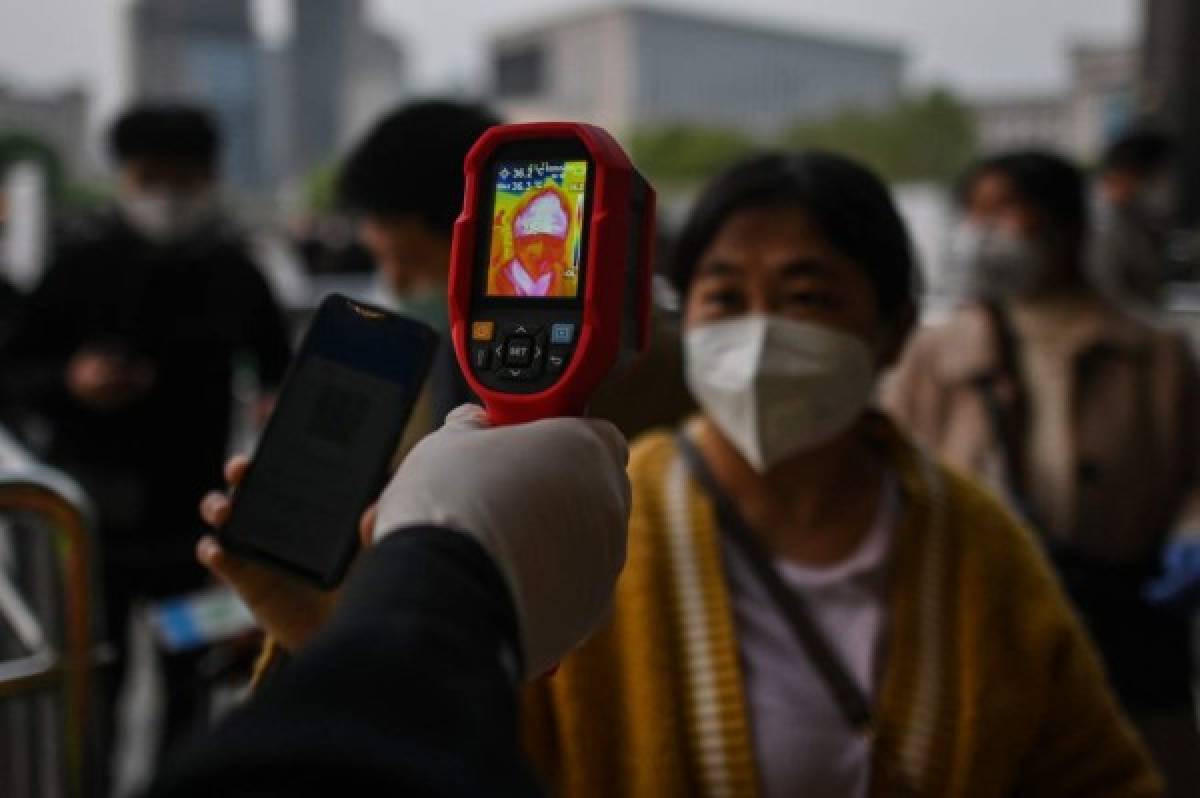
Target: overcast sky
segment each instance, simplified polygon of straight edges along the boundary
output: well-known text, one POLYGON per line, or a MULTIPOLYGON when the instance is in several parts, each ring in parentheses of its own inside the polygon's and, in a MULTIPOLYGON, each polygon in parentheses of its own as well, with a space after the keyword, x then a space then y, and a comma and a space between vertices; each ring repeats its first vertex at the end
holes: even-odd
MULTIPOLYGON (((944 83, 970 95, 1054 90, 1066 84, 1065 49, 1073 41, 1123 42, 1137 39, 1141 0, 738 0, 736 15, 796 29, 812 28, 862 36, 878 36, 901 44, 909 56, 909 84, 944 83)), ((122 100, 125 78, 122 13, 130 0, 0 0, 0 80, 32 88, 61 86, 70 82, 84 83, 97 94, 97 114, 104 117, 122 100)), ((370 0, 373 18, 404 41, 412 63, 415 87, 423 93, 474 84, 482 73, 487 33, 572 8, 605 4, 596 0, 370 0)), ((729 0, 651 0, 654 4, 703 10, 729 17, 729 0)), ((278 32, 280 0, 255 0, 265 31, 278 32)))

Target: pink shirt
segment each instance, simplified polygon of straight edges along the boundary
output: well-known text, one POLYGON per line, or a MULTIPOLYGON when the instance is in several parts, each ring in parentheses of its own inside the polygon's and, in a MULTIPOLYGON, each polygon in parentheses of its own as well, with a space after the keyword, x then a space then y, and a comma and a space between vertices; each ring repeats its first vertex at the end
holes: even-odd
MULTIPOLYGON (((871 752, 869 741, 851 729, 825 683, 809 662, 805 652, 737 549, 726 541, 723 548, 731 594, 763 798, 790 798, 794 796, 852 798, 867 795, 871 752)), ((860 547, 842 562, 826 568, 811 568, 780 560, 775 562, 786 584, 801 594, 841 660, 868 695, 874 695, 880 645, 886 621, 885 571, 892 537, 899 518, 900 494, 895 476, 890 473, 885 479, 880 509, 860 547)))

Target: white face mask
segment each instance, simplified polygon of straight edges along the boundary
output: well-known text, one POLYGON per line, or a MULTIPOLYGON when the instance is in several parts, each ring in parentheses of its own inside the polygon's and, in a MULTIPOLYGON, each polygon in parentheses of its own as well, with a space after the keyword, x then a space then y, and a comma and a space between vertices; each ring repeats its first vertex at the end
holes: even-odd
POLYGON ((129 189, 118 193, 118 204, 127 222, 148 240, 158 243, 166 243, 182 240, 198 231, 215 215, 216 207, 215 197, 211 191, 188 193, 169 191, 145 191, 129 189))
POLYGON ((1045 269, 1043 253, 1035 243, 1024 237, 996 228, 983 227, 973 222, 963 222, 952 233, 949 248, 950 275, 954 292, 964 297, 991 299, 1011 298, 1029 292, 1042 277, 1045 269))
POLYGON ((857 337, 822 324, 774 316, 750 315, 695 326, 684 334, 686 378, 692 395, 720 430, 756 470, 764 472, 785 459, 829 441, 848 428, 860 416, 873 394, 875 379, 874 357, 868 345, 857 337))

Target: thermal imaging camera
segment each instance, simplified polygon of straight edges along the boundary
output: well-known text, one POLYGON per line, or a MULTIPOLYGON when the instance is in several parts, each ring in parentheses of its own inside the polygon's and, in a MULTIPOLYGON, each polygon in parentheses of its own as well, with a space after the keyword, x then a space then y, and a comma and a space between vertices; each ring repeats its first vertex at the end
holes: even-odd
POLYGON ((517 423, 551 416, 583 414, 594 391, 609 374, 646 347, 648 339, 656 194, 608 132, 590 125, 573 123, 510 124, 492 128, 477 141, 467 156, 464 208, 454 227, 450 292, 451 335, 462 371, 495 424, 517 423))

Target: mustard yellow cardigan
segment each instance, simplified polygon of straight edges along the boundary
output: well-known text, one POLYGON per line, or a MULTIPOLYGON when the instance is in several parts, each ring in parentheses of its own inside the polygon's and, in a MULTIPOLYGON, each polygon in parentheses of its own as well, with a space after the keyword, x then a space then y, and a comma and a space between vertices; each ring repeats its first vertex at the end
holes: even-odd
MULTIPOLYGON (((1156 796, 1162 787, 1142 746, 1114 702, 1098 660, 1033 539, 990 495, 964 478, 930 463, 882 417, 872 416, 863 425, 897 469, 906 499, 893 550, 889 621, 872 766, 872 796, 1156 796)), ((629 468, 635 495, 627 564, 620 581, 611 623, 564 662, 557 674, 532 686, 524 698, 527 750, 552 794, 572 798, 670 798, 674 796, 756 796, 757 774, 730 601, 712 507, 687 474, 670 434, 650 433, 635 444, 629 468)))

